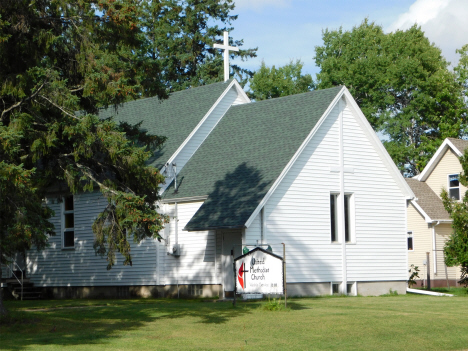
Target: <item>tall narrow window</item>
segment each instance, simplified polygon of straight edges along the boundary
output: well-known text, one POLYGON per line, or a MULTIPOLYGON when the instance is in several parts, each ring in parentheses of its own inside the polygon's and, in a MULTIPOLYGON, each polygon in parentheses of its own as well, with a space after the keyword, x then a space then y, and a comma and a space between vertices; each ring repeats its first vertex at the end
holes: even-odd
POLYGON ((336 194, 330 194, 330 210, 331 230, 331 241, 333 242, 337 242, 338 240, 338 224, 337 226, 338 218, 337 213, 338 213, 337 209, 338 203, 338 195, 336 194))
POLYGON ((459 175, 457 174, 450 174, 452 175, 448 175, 449 185, 449 194, 450 198, 457 200, 460 200, 460 192, 459 175))
POLYGON ((73 196, 68 196, 64 198, 63 209, 63 248, 73 248, 75 239, 74 232, 74 200, 73 196))
POLYGON ((347 194, 349 195, 345 195, 344 200, 344 208, 345 214, 344 212, 345 218, 345 242, 350 242, 351 240, 351 233, 352 229, 351 224, 351 195, 347 194))
POLYGON ((407 244, 408 250, 412 251, 413 249, 413 235, 412 231, 408 231, 407 234, 408 235, 407 238, 407 244))

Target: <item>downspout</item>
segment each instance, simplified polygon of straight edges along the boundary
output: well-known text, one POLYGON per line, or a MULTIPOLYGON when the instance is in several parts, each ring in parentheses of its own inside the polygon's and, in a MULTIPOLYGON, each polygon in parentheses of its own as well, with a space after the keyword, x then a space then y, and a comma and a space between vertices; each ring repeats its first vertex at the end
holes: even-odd
POLYGON ((432 237, 433 235, 432 242, 433 258, 433 262, 434 268, 433 267, 434 276, 434 280, 437 273, 437 260, 436 241, 436 236, 435 227, 439 225, 441 221, 437 221, 437 223, 433 225, 432 230, 432 237))

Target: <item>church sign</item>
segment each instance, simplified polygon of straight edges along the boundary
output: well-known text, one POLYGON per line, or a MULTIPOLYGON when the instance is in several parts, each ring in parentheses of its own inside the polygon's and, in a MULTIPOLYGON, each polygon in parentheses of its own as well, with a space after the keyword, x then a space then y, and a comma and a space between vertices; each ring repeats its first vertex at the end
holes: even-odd
POLYGON ((236 294, 284 294, 284 283, 283 258, 259 247, 258 247, 245 254, 235 259, 236 289, 236 294))

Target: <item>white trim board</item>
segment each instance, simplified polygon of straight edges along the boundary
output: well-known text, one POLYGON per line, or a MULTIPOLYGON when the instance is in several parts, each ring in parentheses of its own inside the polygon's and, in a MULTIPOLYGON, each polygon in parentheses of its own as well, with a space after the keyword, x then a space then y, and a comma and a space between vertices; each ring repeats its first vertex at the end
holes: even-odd
POLYGON ((413 178, 423 182, 426 181, 429 176, 440 161, 446 152, 450 148, 460 158, 463 154, 447 137, 444 141, 430 160, 422 172, 417 176, 413 178))

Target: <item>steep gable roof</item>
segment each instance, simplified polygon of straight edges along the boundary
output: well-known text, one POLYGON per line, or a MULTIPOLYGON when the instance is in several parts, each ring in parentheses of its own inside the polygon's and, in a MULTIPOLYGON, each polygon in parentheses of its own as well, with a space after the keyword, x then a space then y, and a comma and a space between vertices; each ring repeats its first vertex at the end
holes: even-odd
POLYGON ((153 157, 149 160, 149 164, 160 169, 164 166, 165 162, 170 158, 208 112, 233 80, 202 86, 181 91, 170 94, 169 99, 161 100, 156 97, 137 100, 125 103, 116 110, 111 108, 101 111, 100 117, 105 118, 112 116, 118 121, 124 121, 131 124, 142 122, 142 128, 152 134, 168 137, 162 148, 156 151, 153 157))
POLYGON ((451 221, 450 216, 444 207, 442 201, 432 189, 427 184, 416 179, 405 179, 413 191, 417 198, 417 201, 413 201, 414 204, 417 204, 417 208, 422 214, 425 218, 426 222, 443 221, 451 221))
POLYGON ((459 139, 453 138, 447 138, 458 150, 459 152, 463 154, 466 148, 468 148, 468 140, 459 139))
POLYGON ((187 225, 185 230, 204 230, 212 228, 232 228, 243 227, 250 216, 306 138, 343 87, 335 87, 328 89, 315 91, 307 93, 231 107, 224 117, 179 174, 177 192, 171 186, 163 196, 165 200, 169 200, 208 195, 207 199, 187 225))
POLYGON ((459 157, 463 155, 465 150, 468 146, 468 140, 459 139, 453 138, 446 138, 439 148, 437 150, 424 169, 418 176, 414 177, 416 179, 423 182, 426 181, 429 176, 442 158, 445 154, 448 149, 450 149, 459 157))

